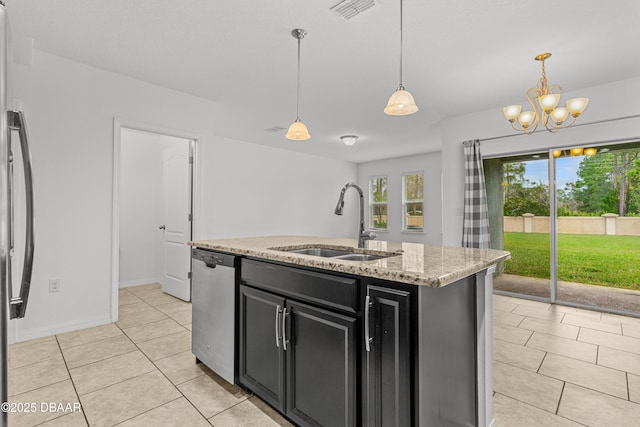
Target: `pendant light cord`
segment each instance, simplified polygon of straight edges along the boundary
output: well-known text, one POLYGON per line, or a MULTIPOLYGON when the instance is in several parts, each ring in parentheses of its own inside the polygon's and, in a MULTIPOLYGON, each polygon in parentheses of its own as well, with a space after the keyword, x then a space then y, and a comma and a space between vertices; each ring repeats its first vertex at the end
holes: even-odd
POLYGON ((400 66, 400 70, 399 89, 404 87, 403 86, 403 82, 402 84, 403 76, 403 0, 400 0, 400 66))
POLYGON ((300 47, 301 39, 300 35, 297 36, 298 42, 298 52, 297 73, 297 94, 296 115, 296 121, 299 121, 299 105, 300 83, 300 47))

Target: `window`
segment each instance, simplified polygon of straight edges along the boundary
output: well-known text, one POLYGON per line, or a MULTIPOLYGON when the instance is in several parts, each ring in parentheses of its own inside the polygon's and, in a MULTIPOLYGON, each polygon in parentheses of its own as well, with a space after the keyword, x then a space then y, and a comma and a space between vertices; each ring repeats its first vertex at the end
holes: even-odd
POLYGON ((403 174, 403 231, 409 231, 422 232, 424 229, 424 218, 423 214, 424 204, 424 190, 423 173, 403 174))
POLYGON ((370 224, 370 228, 380 230, 387 230, 387 176, 376 177, 370 178, 369 185, 370 224))

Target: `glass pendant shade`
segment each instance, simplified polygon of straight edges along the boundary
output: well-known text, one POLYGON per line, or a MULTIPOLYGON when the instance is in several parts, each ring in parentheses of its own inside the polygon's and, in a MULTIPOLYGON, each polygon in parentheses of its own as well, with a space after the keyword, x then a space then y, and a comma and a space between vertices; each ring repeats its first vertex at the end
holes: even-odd
POLYGON ((588 98, 576 98, 566 101, 566 107, 569 112, 572 116, 577 117, 585 110, 588 104, 589 100, 588 98))
POLYGON ((554 158, 557 158, 561 156, 562 154, 562 150, 554 150, 553 153, 554 158))
POLYGON ((388 103, 384 110, 385 114, 398 116, 399 115, 407 115, 415 113, 419 109, 411 93, 404 89, 404 87, 401 87, 393 93, 389 99, 388 103))
POLYGON ((550 112, 550 116, 553 121, 558 125, 565 121, 568 118, 569 112, 566 108, 562 107, 559 107, 550 112))
POLYGON ((536 116, 534 112, 532 111, 523 111, 518 117, 518 121, 525 129, 529 127, 535 120, 536 116))
POLYGON ((290 126, 285 137, 290 140, 294 140, 298 141, 309 140, 311 137, 305 124, 298 119, 296 119, 290 126))
POLYGON ((581 148, 573 148, 570 150, 571 156, 581 156, 583 153, 583 148, 579 147, 581 148))
POLYGON ((548 94, 538 98, 538 102, 542 110, 547 113, 554 109, 557 105, 560 99, 560 94, 548 94))
POLYGON ((503 113, 506 119, 511 122, 515 121, 518 117, 521 111, 522 107, 521 105, 512 105, 503 108, 503 113))
POLYGON ((589 147, 591 148, 585 148, 583 152, 584 155, 587 156, 593 156, 597 153, 597 149, 593 147, 589 147))

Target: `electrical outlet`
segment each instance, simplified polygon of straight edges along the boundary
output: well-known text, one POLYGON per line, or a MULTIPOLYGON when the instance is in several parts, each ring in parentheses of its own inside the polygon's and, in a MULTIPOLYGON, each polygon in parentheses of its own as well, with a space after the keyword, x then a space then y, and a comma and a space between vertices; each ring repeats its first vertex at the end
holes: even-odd
POLYGON ((56 292, 60 292, 61 290, 61 286, 60 279, 49 279, 49 292, 51 293, 56 292))

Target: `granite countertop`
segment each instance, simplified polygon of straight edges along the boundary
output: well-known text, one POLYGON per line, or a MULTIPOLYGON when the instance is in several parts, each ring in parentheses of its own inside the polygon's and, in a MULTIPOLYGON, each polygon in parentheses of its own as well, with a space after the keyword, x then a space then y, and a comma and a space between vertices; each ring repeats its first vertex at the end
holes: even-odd
POLYGON ((265 236, 214 240, 199 240, 188 242, 191 246, 267 260, 276 261, 326 270, 411 284, 435 287, 442 287, 464 277, 474 274, 511 257, 508 252, 498 250, 435 246, 413 243, 391 242, 376 240, 368 241, 365 249, 358 249, 356 239, 303 236, 265 236), (300 249, 310 247, 318 247, 340 249, 349 249, 357 253, 364 253, 393 256, 371 261, 353 261, 307 255, 283 251, 278 249, 300 249))

